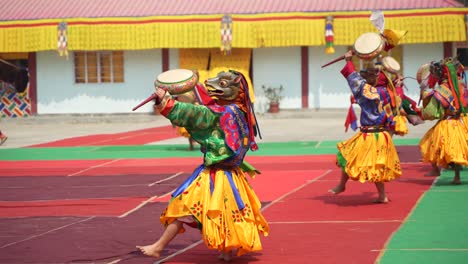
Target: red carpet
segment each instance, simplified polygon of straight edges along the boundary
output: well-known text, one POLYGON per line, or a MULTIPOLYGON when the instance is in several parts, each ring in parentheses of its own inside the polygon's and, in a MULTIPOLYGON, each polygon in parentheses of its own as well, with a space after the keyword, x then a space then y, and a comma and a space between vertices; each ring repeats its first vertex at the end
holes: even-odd
POLYGON ((167 173, 174 172, 176 167, 179 171, 189 172, 193 171, 196 166, 200 164, 202 158, 151 158, 149 159, 89 160, 84 160, 30 161, 0 161, 0 177, 5 176, 82 176, 121 175, 144 174, 167 173))
MULTIPOLYGON (((235 263, 329 263, 373 263, 389 237, 399 227, 423 193, 429 188, 434 178, 423 177, 426 168, 421 164, 403 164, 405 176, 386 185, 391 202, 387 204, 373 204, 372 199, 376 197, 375 185, 349 181, 346 192, 339 195, 328 194, 327 190, 336 185, 340 176, 340 170, 336 168, 329 171, 327 175, 314 181, 323 171, 313 169, 314 165, 308 172, 310 183, 293 191, 294 186, 288 187, 293 192, 274 202, 264 211, 264 215, 270 224, 271 229, 270 236, 261 239, 264 247, 263 251, 236 258, 235 263)), ((190 250, 165 261, 164 263, 216 263, 216 252, 207 250, 205 245, 201 244, 190 250)), ((269 171, 265 170, 264 174, 282 176, 285 180, 281 180, 281 185, 295 179, 296 171, 285 165, 291 160, 283 160, 283 171, 269 171)), ((259 178, 254 181, 254 188, 262 199, 263 189, 273 191, 279 187, 277 178, 262 183, 259 178)))
POLYGON ((127 197, 125 198, 90 199, 72 200, 61 200, 39 201, 14 201, 10 202, 0 201, 0 218, 22 217, 45 216, 119 216, 134 208, 147 199, 146 197, 127 197))
POLYGON ((27 147, 62 147, 85 146, 99 146, 122 145, 140 145, 147 144, 152 142, 164 140, 179 137, 176 133, 175 129, 170 125, 166 126, 152 128, 132 131, 112 134, 105 134, 91 135, 79 137, 75 137, 46 143, 33 145, 27 147))
MULTIPOLYGON (((328 194, 327 190, 337 184, 341 171, 334 165, 334 155, 312 156, 271 157, 249 157, 247 161, 263 172, 250 182, 261 200, 266 204, 264 214, 271 227, 270 236, 261 239, 265 250, 234 259, 233 263, 373 263, 389 237, 401 224, 424 191, 428 189, 434 179, 422 176, 429 166, 417 163, 403 164, 404 177, 385 186, 391 202, 387 204, 372 204, 371 200, 377 196, 374 185, 349 181, 346 192, 339 195, 328 194)), ((8 237, 8 243, 19 243, 7 248, 3 257, 4 263, 24 263, 18 255, 22 252, 28 252, 28 260, 40 259, 42 263, 62 263, 83 260, 84 255, 89 262, 106 259, 106 264, 123 257, 123 263, 153 263, 153 259, 133 253, 135 244, 150 243, 159 236, 162 228, 158 221, 159 215, 167 203, 168 196, 158 199, 118 222, 113 222, 116 217, 136 207, 149 198, 149 193, 106 198, 60 199, 67 191, 57 187, 75 179, 80 188, 89 185, 91 191, 102 194, 109 181, 123 189, 133 181, 137 184, 145 184, 151 179, 151 175, 166 173, 168 179, 177 172, 188 174, 201 162, 201 158, 170 158, 166 159, 142 159, 63 161, 0 162, 0 176, 23 176, 22 183, 30 179, 36 179, 37 188, 45 188, 41 178, 27 176, 55 176, 55 181, 62 178, 67 180, 50 186, 50 196, 57 199, 33 201, 15 201, 9 191, 9 200, 0 203, 0 215, 3 219, 0 223, 6 227, 22 221, 27 227, 35 221, 47 222, 55 216, 65 217, 110 216, 94 218, 83 224, 66 225, 57 232, 41 231, 24 228, 8 237), (49 252, 42 245, 60 245, 65 237, 81 243, 78 248, 71 245, 65 253, 49 252), (23 237, 29 237, 28 241, 21 243, 23 237)), ((173 253, 180 253, 164 263, 220 263, 216 258, 217 252, 208 250, 202 243, 183 253, 179 252, 201 239, 196 230, 175 238, 164 253, 163 258, 173 253)), ((161 195, 176 187, 182 178, 176 177, 177 181, 169 181, 154 185, 154 193, 161 195)), ((10 177, 0 177, 3 188, 31 188, 10 177)))

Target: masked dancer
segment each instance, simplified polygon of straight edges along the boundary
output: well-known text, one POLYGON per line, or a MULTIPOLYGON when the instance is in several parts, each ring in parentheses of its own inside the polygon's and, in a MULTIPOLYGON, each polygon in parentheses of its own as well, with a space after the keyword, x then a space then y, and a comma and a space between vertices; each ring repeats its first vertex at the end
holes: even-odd
POLYGON ((389 78, 383 71, 382 67, 370 65, 367 69, 358 73, 351 61, 353 55, 353 51, 349 51, 345 54, 346 64, 341 72, 347 80, 356 103, 360 106, 361 110, 360 121, 361 126, 359 132, 351 138, 338 144, 337 164, 342 170, 340 181, 337 186, 328 191, 334 194, 338 194, 344 192, 349 179, 363 183, 368 182, 374 183, 378 193, 378 197, 373 201, 377 203, 387 203, 389 199, 385 191, 385 187, 384 183, 394 180, 400 177, 402 173, 399 158, 389 131, 395 131, 395 116, 398 115, 398 109, 400 108, 394 88, 389 78))
POLYGON ((205 84, 205 93, 211 97, 212 102, 198 105, 180 102, 172 99, 167 95, 165 90, 155 87, 156 103, 161 114, 170 120, 173 125, 185 128, 200 146, 203 153, 203 163, 195 169, 191 176, 172 194, 172 198, 167 207, 160 217, 161 223, 165 226, 165 230, 160 238, 152 244, 145 246, 137 246, 144 254, 155 257, 160 257, 161 252, 176 235, 183 232, 185 226, 199 228, 205 245, 209 248, 220 251, 219 258, 227 261, 231 260, 233 251, 237 249, 237 256, 262 249, 260 235, 268 236, 269 226, 261 212, 261 203, 250 185, 243 170, 248 171, 243 162, 244 157, 249 149, 256 150, 257 146, 255 142, 256 128, 255 116, 253 111, 246 79, 241 73, 232 70, 227 72, 221 72, 214 78, 206 79, 205 84))
POLYGON ((421 66, 419 72, 428 71, 428 77, 421 82, 421 88, 423 107, 423 116, 429 120, 439 120, 432 128, 428 130, 419 143, 423 161, 431 163, 433 169, 426 175, 439 176, 441 168, 454 170, 454 177, 451 184, 461 184, 460 173, 461 168, 468 165, 468 129, 463 119, 463 115, 466 114, 467 102, 465 86, 460 83, 460 64, 456 58, 447 58, 440 61, 428 63, 421 66))

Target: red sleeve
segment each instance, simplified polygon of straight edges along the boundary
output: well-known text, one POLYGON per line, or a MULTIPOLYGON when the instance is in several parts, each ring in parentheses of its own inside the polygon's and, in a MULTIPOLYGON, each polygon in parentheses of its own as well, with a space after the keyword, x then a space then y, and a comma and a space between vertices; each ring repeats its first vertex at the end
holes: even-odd
POLYGON ((346 78, 353 72, 355 72, 355 68, 353 63, 351 62, 353 61, 347 61, 347 62, 341 71, 342 75, 346 78))
POLYGON ((195 93, 200 104, 205 105, 213 105, 215 102, 208 94, 204 86, 199 83, 197 83, 197 84, 194 88, 195 93))
POLYGON ((168 99, 166 104, 164 105, 163 109, 160 110, 161 115, 165 116, 166 118, 167 116, 172 109, 173 109, 175 101, 172 99, 168 99))

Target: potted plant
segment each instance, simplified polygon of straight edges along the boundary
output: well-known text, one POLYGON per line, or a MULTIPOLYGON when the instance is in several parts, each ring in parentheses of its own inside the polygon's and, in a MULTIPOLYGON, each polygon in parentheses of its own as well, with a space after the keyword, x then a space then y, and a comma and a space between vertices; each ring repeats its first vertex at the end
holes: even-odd
POLYGON ((282 84, 278 87, 265 87, 263 84, 262 88, 264 92, 265 97, 268 99, 269 103, 269 108, 268 112, 273 113, 278 113, 279 111, 279 105, 280 101, 283 97, 281 94, 283 90, 282 84))

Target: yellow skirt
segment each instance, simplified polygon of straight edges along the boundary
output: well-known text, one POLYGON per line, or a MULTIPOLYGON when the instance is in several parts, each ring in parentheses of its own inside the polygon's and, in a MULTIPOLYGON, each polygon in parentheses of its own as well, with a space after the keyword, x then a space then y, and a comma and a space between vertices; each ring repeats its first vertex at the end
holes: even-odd
POLYGON ((463 115, 462 114, 461 119, 466 129, 468 130, 468 113, 467 113, 463 115))
POLYGON ((428 130, 419 143, 420 150, 422 155, 423 161, 432 163, 445 168, 452 163, 465 166, 468 166, 468 129, 466 125, 462 123, 461 119, 446 119, 438 121, 430 130, 428 130))
POLYGON ((400 177, 402 174, 400 161, 395 147, 392 138, 387 131, 381 132, 367 133, 359 132, 351 138, 345 141, 341 142, 337 145, 339 152, 337 156, 337 163, 349 177, 353 180, 361 182, 388 182, 400 177))
POLYGON ((177 135, 188 138, 192 137, 191 136, 188 132, 184 127, 177 127, 177 135))
POLYGON ((211 169, 201 166, 194 173, 187 181, 182 184, 183 188, 179 188, 179 194, 175 196, 176 192, 168 206, 159 219, 163 225, 167 225, 177 219, 182 220, 189 218, 195 220, 201 230, 203 240, 208 248, 226 252, 238 248, 237 255, 239 256, 248 252, 259 251, 262 247, 259 234, 268 235, 269 229, 268 223, 260 212, 261 203, 240 168, 228 171, 211 169))
POLYGON ((397 115, 396 117, 395 115, 395 134, 400 135, 398 136, 403 136, 407 134, 408 134, 408 130, 407 123, 408 121, 406 117, 401 115, 397 115))

